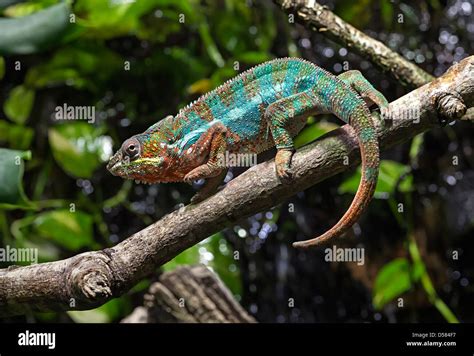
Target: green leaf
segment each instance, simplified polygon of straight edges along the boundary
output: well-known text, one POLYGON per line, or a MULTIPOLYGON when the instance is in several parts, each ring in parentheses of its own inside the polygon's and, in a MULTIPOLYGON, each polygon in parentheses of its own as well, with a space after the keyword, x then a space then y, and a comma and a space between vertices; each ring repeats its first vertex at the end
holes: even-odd
POLYGON ((411 268, 409 261, 405 258, 398 258, 384 265, 377 275, 375 281, 373 291, 373 304, 376 309, 380 309, 389 302, 400 295, 407 291, 412 287, 411 268))
POLYGON ((199 245, 203 243, 202 242, 189 248, 184 251, 168 262, 162 266, 165 271, 170 271, 182 265, 191 265, 199 263, 200 261, 199 245))
POLYGON ((371 9, 373 0, 361 0, 357 1, 349 0, 341 0, 336 3, 335 13, 341 17, 344 20, 348 22, 358 28, 365 27, 371 19, 372 12, 371 9))
POLYGON ((210 31, 209 26, 205 20, 199 24, 198 30, 199 28, 199 33, 209 56, 214 62, 218 67, 223 67, 225 63, 223 58, 212 37, 210 31))
POLYGON ((212 253, 214 257, 212 261, 210 261, 209 266, 215 272, 234 295, 241 295, 242 291, 241 279, 239 267, 233 257, 233 250, 222 234, 216 234, 211 237, 208 248, 206 245, 207 250, 212 253))
POLYGON ((232 67, 228 66, 224 66, 224 67, 216 69, 213 73, 211 77, 212 87, 214 88, 220 85, 227 80, 238 75, 238 72, 233 69, 232 67))
POLYGON ((23 241, 22 247, 31 248, 37 249, 38 253, 38 263, 48 262, 52 262, 61 259, 63 252, 59 246, 53 242, 49 241, 40 238, 36 240, 29 235, 23 241))
POLYGON ((393 4, 388 0, 382 0, 380 3, 381 12, 381 16, 384 23, 385 27, 390 28, 394 21, 394 13, 393 4))
POLYGON ((0 54, 29 54, 38 52, 49 47, 53 44, 61 41, 62 35, 70 24, 69 20, 70 10, 68 3, 62 2, 46 9, 27 16, 11 19, 0 19, 0 54))
POLYGON ((48 135, 54 158, 64 171, 73 177, 90 178, 97 167, 107 160, 111 156, 112 142, 110 136, 101 136, 101 130, 86 122, 75 122, 59 125, 50 129, 48 135))
MULTIPOLYGON (((143 28, 146 28, 149 22, 142 21, 142 17, 157 8, 163 11, 170 6, 189 8, 188 2, 177 2, 173 0, 126 1, 94 0, 77 0, 74 7, 75 12, 81 14, 80 24, 87 29, 87 35, 91 37, 105 39, 133 34, 140 35, 143 28)), ((161 20, 158 22, 160 31, 168 31, 168 28, 162 24, 161 20)), ((151 22, 152 26, 156 21, 151 22)))
POLYGON ((42 0, 38 1, 33 2, 29 1, 24 1, 20 3, 14 4, 13 6, 9 6, 3 13, 4 16, 9 17, 14 17, 14 18, 26 16, 54 5, 57 4, 57 0, 42 0))
POLYGON ((106 312, 98 308, 96 309, 80 311, 67 311, 68 316, 76 323, 92 323, 96 324, 103 323, 110 323, 111 321, 109 317, 106 312))
POLYGON ((421 149, 423 145, 424 140, 424 136, 425 135, 421 134, 416 136, 415 137, 412 141, 412 143, 410 147, 409 156, 411 161, 415 160, 418 156, 421 149))
POLYGON ((414 188, 413 187, 413 175, 411 174, 409 174, 401 181, 398 187, 398 190, 403 193, 412 192, 414 188))
POLYGON ((8 118, 17 123, 22 124, 26 121, 30 114, 33 107, 35 96, 35 91, 20 84, 11 90, 7 99, 4 104, 3 109, 8 118))
POLYGON ((306 127, 297 135, 294 141, 295 147, 298 148, 316 140, 318 138, 328 132, 340 127, 335 124, 328 122, 317 122, 306 127))
POLYGON ((102 45, 86 44, 77 44, 59 49, 50 60, 28 70, 26 75, 25 82, 29 87, 40 88, 61 85, 65 83, 79 89, 87 88, 92 90, 97 87, 96 83, 101 83, 105 81, 114 73, 123 66, 123 61, 114 53, 102 45))
POLYGON ((269 53, 265 52, 252 51, 248 51, 237 55, 236 58, 239 61, 250 64, 258 64, 262 63, 271 59, 272 57, 269 53))
MULTIPOLYGON (((380 164, 379 176, 374 196, 377 198, 386 198, 387 194, 391 194, 394 192, 398 182, 399 182, 402 175, 406 175, 404 179, 400 183, 398 187, 401 192, 410 192, 413 188, 413 178, 411 174, 407 175, 409 171, 409 167, 394 161, 387 160, 383 160, 380 164)), ((360 182, 361 176, 361 168, 359 167, 355 173, 344 181, 340 186, 338 191, 340 194, 347 193, 353 194, 356 192, 360 182)))
POLYGON ((95 309, 89 310, 80 311, 76 310, 71 311, 67 311, 68 316, 76 323, 92 323, 96 324, 103 323, 110 323, 111 321, 109 317, 105 311, 99 307, 95 309))
POLYGON ((442 5, 441 5, 439 0, 429 0, 430 5, 434 8, 434 9, 440 11, 438 10, 442 9, 442 5))
POLYGON ((66 209, 61 209, 38 214, 33 223, 34 229, 39 235, 52 241, 72 251, 85 247, 92 247, 94 242, 93 237, 93 219, 90 215, 80 211, 72 212, 66 209))
POLYGON ((0 148, 0 208, 5 209, 25 208, 26 209, 33 208, 34 206, 28 199, 25 194, 23 189, 22 182, 24 170, 24 159, 31 159, 31 151, 20 151, 0 148))
POLYGON ((7 142, 10 148, 14 149, 23 150, 29 148, 30 145, 33 138, 34 133, 32 128, 20 125, 12 124, 4 120, 0 120, 0 142, 7 142))
POLYGON ((3 78, 5 74, 5 62, 4 58, 0 56, 0 80, 3 79, 3 78))
POLYGON ((125 315, 128 315, 131 311, 131 307, 129 297, 123 296, 120 298, 113 299, 97 308, 89 310, 83 311, 68 311, 67 313, 72 320, 77 323, 109 323, 118 320, 125 315))
POLYGON ((162 266, 165 271, 170 271, 181 265, 192 265, 202 263, 214 270, 228 288, 236 295, 240 295, 241 291, 241 281, 239 269, 232 255, 232 250, 221 233, 213 235, 200 243, 184 251, 169 262, 162 266))
POLYGON ((415 282, 416 281, 420 280, 422 276, 426 273, 426 268, 423 261, 421 260, 413 263, 412 274, 412 278, 415 282))
POLYGON ((211 90, 212 88, 212 82, 211 80, 207 78, 203 78, 191 84, 187 89, 188 94, 194 95, 197 94, 203 94, 211 90))

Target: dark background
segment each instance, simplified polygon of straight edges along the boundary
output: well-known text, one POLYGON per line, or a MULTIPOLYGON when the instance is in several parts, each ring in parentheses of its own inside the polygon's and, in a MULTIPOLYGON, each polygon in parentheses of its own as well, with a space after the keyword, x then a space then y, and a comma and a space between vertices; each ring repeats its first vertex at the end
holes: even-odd
MULTIPOLYGON (((5 54, 0 61, 0 147, 31 152, 31 159, 25 159, 25 173, 12 173, 13 181, 24 187, 25 196, 15 185, 0 184, 9 201, 0 201, 0 246, 38 247, 41 262, 65 258, 86 251, 113 245, 188 202, 195 189, 185 184, 139 185, 109 175, 104 163, 122 141, 152 124, 247 68, 275 57, 301 56, 337 74, 346 69, 357 69, 391 101, 411 91, 374 67, 371 63, 324 36, 288 22, 288 16, 270 1, 136 1, 79 0, 71 3, 76 22, 44 38, 32 40, 33 48, 20 52, 4 40, 9 33, 0 34, 0 47, 5 54), (96 122, 54 120, 55 107, 65 104, 95 106, 96 122)), ((359 179, 356 171, 338 175, 294 196, 286 203, 256 215, 205 240, 168 263, 162 270, 170 270, 181 264, 205 263, 216 271, 246 309, 262 322, 415 322, 473 321, 474 217, 474 182, 473 124, 459 123, 434 130, 382 154, 384 171, 374 200, 358 225, 336 246, 365 248, 365 263, 361 266, 351 262, 326 263, 324 250, 301 251, 291 248, 291 242, 311 238, 331 227, 349 206, 359 179)), ((473 2, 464 0, 397 1, 343 0, 321 2, 354 26, 382 42, 437 77, 458 60, 472 54, 474 35, 473 2)), ((93 311, 35 314, 9 320, 33 322, 117 322, 142 303, 142 297, 154 275, 123 296, 93 311)), ((0 15, 16 18, 46 9, 58 2, 46 0, 21 2, 0 0, 0 15)), ((333 116, 313 119, 297 141, 301 146, 340 124, 333 116)), ((58 15, 47 21, 62 21, 58 15)), ((260 159, 272 157, 271 151, 260 159)), ((242 172, 234 169, 233 176, 242 172)))

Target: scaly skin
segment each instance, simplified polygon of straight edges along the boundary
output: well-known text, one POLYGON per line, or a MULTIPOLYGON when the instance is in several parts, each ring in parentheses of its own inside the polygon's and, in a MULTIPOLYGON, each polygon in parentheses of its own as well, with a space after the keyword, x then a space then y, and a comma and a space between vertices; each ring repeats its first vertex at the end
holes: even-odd
POLYGON ((311 240, 293 243, 294 247, 307 247, 316 245, 344 233, 358 220, 372 198, 377 180, 379 165, 379 150, 375 128, 367 105, 376 103, 384 113, 388 106, 386 99, 357 71, 348 71, 337 77, 310 62, 294 58, 283 58, 267 62, 250 69, 201 97, 183 109, 175 116, 169 116, 155 124, 143 133, 134 136, 125 141, 120 150, 111 158, 107 167, 112 174, 146 183, 179 182, 190 182, 200 179, 206 179, 205 187, 192 199, 193 204, 213 194, 225 176, 227 169, 220 164, 219 157, 227 152, 237 154, 247 153, 255 155, 276 145, 277 151, 275 162, 277 174, 284 182, 291 178, 291 159, 294 151, 293 138, 304 126, 309 115, 332 113, 353 127, 359 140, 362 160, 362 177, 358 190, 350 207, 337 224, 321 236, 311 240))

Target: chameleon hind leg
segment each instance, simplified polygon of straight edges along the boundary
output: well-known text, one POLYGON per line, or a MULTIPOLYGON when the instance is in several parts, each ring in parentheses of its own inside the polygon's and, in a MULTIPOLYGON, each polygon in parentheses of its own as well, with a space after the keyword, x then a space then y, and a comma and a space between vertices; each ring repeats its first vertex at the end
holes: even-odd
POLYGON ((269 105, 266 110, 264 116, 268 123, 277 151, 275 159, 276 171, 279 178, 283 180, 288 180, 291 176, 290 170, 292 157, 294 153, 294 145, 292 135, 296 133, 304 126, 307 116, 318 111, 324 111, 317 97, 310 91, 305 91, 279 100, 269 105), (291 126, 300 125, 300 128, 291 126))
MULTIPOLYGON (((227 135, 227 128, 221 123, 217 123, 207 130, 196 143, 195 147, 198 147, 199 152, 193 153, 197 155, 207 156, 208 158, 207 162, 193 169, 184 177, 184 182, 191 183, 196 180, 203 179, 207 179, 221 176, 223 171, 227 170, 222 163, 222 157, 224 157, 227 147, 227 143, 226 139, 227 135)), ((221 181, 224 179, 225 175, 221 177, 221 181)), ((212 185, 217 184, 213 180, 212 185)))
POLYGON ((360 71, 356 70, 350 70, 338 75, 339 80, 340 79, 348 85, 353 89, 362 97, 369 107, 375 103, 380 109, 382 116, 386 116, 388 109, 388 102, 382 93, 375 89, 369 81, 364 77, 360 71))

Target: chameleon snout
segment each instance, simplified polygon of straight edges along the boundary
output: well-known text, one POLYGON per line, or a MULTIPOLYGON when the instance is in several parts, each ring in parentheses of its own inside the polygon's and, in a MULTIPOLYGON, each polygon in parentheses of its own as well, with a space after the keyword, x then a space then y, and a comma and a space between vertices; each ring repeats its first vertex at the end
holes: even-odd
POLYGON ((122 153, 119 151, 115 153, 109 160, 106 167, 108 171, 114 175, 117 175, 117 168, 122 160, 122 153))

